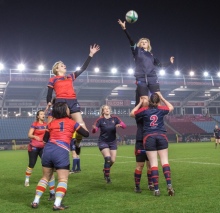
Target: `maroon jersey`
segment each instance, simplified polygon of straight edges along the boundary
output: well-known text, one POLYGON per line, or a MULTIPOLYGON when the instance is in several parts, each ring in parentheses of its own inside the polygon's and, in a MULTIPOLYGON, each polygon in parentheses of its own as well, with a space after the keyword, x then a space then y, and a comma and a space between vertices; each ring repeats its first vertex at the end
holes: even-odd
POLYGON ((32 122, 31 128, 35 129, 34 130, 33 134, 34 136, 38 136, 40 139, 40 141, 39 141, 35 139, 31 139, 30 144, 35 147, 42 148, 44 147, 43 137, 46 130, 47 124, 46 122, 43 123, 35 122, 33 124, 32 122))

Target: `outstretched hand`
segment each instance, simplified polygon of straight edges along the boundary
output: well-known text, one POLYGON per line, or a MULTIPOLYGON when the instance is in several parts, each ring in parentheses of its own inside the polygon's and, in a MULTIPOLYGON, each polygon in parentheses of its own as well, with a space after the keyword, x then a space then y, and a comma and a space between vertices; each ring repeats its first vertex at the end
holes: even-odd
POLYGON ((89 56, 93 57, 94 54, 100 50, 100 46, 96 44, 92 45, 90 45, 90 52, 89 56))
POLYGON ((118 22, 119 24, 122 28, 124 31, 126 28, 126 22, 124 21, 123 23, 119 18, 118 22))
POLYGON ((172 57, 174 56, 170 57, 170 61, 173 65, 174 61, 174 57, 172 57))

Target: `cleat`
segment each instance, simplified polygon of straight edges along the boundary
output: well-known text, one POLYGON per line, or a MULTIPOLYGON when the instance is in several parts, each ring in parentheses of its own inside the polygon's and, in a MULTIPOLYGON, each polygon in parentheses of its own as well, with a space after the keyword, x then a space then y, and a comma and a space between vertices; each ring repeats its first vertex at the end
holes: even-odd
POLYGON ((69 170, 69 174, 74 174, 76 172, 73 170, 69 170))
POLYGON ((29 185, 29 181, 25 181, 25 182, 24 186, 27 187, 31 186, 29 185))
POLYGON ((38 205, 40 204, 32 202, 31 205, 31 207, 36 209, 37 207, 38 209, 38 205))
POLYGON ((48 201, 54 201, 55 199, 55 192, 54 194, 50 193, 50 198, 49 196, 48 201))
POLYGON ((108 184, 112 183, 110 177, 106 177, 105 180, 106 178, 106 183, 108 184))
POLYGON ((175 194, 175 192, 171 184, 169 184, 167 188, 168 194, 168 196, 174 196, 175 194))
POLYGON ((152 185, 148 185, 148 189, 151 191, 154 191, 154 186, 152 185))
POLYGON ((136 186, 134 190, 134 192, 139 193, 143 192, 142 191, 139 186, 136 186))
POLYGON ((54 211, 64 210, 68 208, 68 206, 64 206, 62 203, 60 206, 55 206, 54 204, 53 208, 53 212, 54 211))
POLYGON ((160 196, 160 190, 158 189, 159 190, 154 190, 153 195, 156 196, 160 196))

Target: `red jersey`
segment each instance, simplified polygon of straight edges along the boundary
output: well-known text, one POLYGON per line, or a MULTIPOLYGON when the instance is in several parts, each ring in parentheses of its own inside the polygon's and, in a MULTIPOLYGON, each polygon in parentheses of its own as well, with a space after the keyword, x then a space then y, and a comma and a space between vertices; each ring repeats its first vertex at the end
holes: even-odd
POLYGON ((55 76, 49 79, 48 87, 49 87, 53 88, 56 94, 56 98, 72 99, 76 99, 76 95, 75 91, 73 87, 73 81, 75 80, 75 76, 74 74, 70 74, 66 76, 55 76))
POLYGON ((73 133, 79 128, 80 128, 80 124, 71 119, 67 117, 59 119, 55 119, 48 124, 48 130, 50 134, 49 142, 55 143, 62 142, 69 144, 70 144, 72 137, 73 133))
POLYGON ((40 139, 40 141, 39 141, 35 139, 31 139, 30 144, 35 147, 42 148, 43 148, 45 144, 43 142, 43 137, 45 133, 47 127, 47 123, 45 122, 41 123, 37 122, 33 122, 35 123, 32 123, 31 128, 35 129, 34 130, 33 134, 34 136, 38 136, 40 139))

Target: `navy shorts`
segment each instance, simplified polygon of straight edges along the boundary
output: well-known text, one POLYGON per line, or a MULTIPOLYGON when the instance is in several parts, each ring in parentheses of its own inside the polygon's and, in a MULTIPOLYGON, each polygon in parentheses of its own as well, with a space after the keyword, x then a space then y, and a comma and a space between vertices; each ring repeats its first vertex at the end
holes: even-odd
POLYGON ((65 169, 69 170, 70 163, 69 158, 69 151, 65 150, 67 149, 62 148, 59 146, 50 142, 47 142, 45 146, 43 151, 42 158, 42 165, 43 167, 54 168, 58 170, 59 169, 65 169))
POLYGON ((81 148, 79 144, 77 146, 76 143, 76 139, 74 138, 72 138, 70 145, 70 151, 75 151, 77 155, 80 155, 81 148))
POLYGON ((165 134, 161 134, 157 133, 159 134, 155 133, 157 134, 149 134, 144 137, 144 147, 146 151, 154 151, 166 149, 168 148, 168 140, 165 134))
POLYGON ((78 99, 64 99, 59 98, 55 99, 55 101, 56 103, 61 102, 65 102, 68 106, 68 107, 70 110, 70 114, 76 113, 77 112, 81 112, 80 106, 77 100, 78 99))
POLYGON ((101 151, 106 148, 109 148, 111 150, 117 150, 117 141, 116 140, 112 142, 107 142, 99 141, 98 144, 99 150, 101 151))
POLYGON ((138 94, 140 97, 143 96, 148 96, 149 91, 151 92, 149 93, 154 93, 160 91, 160 87, 158 79, 158 77, 154 76, 156 77, 147 77, 147 80, 149 81, 145 82, 141 81, 137 81, 137 90, 138 94))
POLYGON ((142 162, 149 161, 147 156, 146 153, 146 152, 143 145, 143 141, 142 140, 140 141, 136 141, 135 146, 135 150, 136 162, 142 162))

